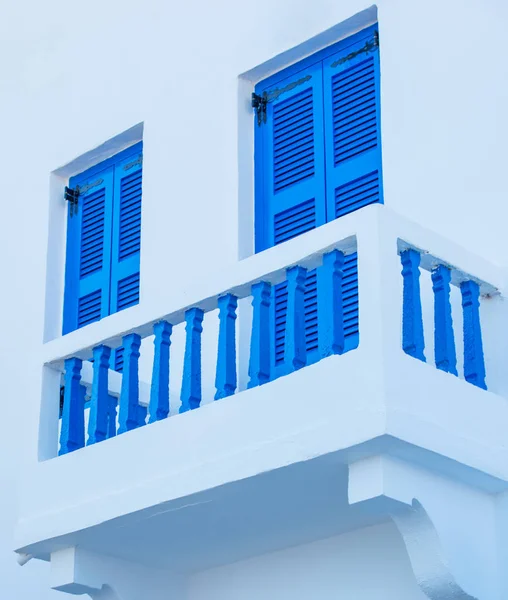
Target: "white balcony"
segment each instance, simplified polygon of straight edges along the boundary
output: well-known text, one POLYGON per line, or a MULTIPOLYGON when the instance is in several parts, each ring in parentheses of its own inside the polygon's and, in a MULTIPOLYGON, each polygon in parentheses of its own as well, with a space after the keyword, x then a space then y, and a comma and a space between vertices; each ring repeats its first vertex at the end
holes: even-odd
MULTIPOLYGON (((161 301, 159 311, 148 314, 142 304, 48 343, 43 347, 44 383, 42 391, 38 463, 25 473, 16 538, 18 551, 53 562, 55 588, 77 593, 94 591, 109 583, 91 567, 80 571, 75 565, 93 565, 93 555, 107 555, 109 560, 128 561, 184 585, 189 574, 392 519, 403 537, 419 586, 454 586, 468 597, 497 598, 497 573, 488 553, 477 555, 477 574, 473 579, 463 557, 479 532, 496 527, 494 513, 484 507, 508 487, 507 408, 503 357, 506 314, 502 294, 506 273, 484 259, 398 216, 382 206, 374 205, 243 261, 216 280, 211 288, 196 275, 196 286, 161 301), (213 312, 226 292, 240 299, 236 361, 239 384, 235 394, 213 401, 213 391, 203 384, 202 406, 178 415, 178 399, 171 397, 170 416, 58 456, 59 419, 58 395, 65 360, 75 357, 88 359, 97 346, 118 347, 125 335, 151 336, 153 324, 164 321, 177 326, 192 307, 213 312), (276 285, 285 279, 287 267, 319 268, 323 256, 334 250, 358 253, 359 307, 359 346, 346 352, 323 356, 298 369, 272 370, 268 382, 248 388, 246 374, 250 348, 251 382, 262 348, 249 331, 260 324, 250 309, 251 286, 261 281, 276 285), (429 271, 442 264, 451 271, 451 306, 458 375, 435 368, 433 302, 429 271), (426 363, 402 350, 419 316, 404 306, 404 343, 402 334, 403 290, 400 253, 410 248, 422 258, 422 300, 426 363), (466 280, 478 284, 487 391, 470 382, 471 342, 462 332, 463 316, 458 286, 466 280), (441 546, 434 556, 447 555, 448 565, 430 573, 411 543, 414 522, 421 528, 430 552, 434 552, 431 537, 438 531, 441 546), (443 510, 461 488, 462 506, 450 518, 443 510), (465 518, 476 522, 458 536, 465 518)), ((223 358, 216 339, 202 349, 203 371, 212 371, 223 358)), ((288 308, 287 329, 298 334, 303 318, 288 308)), ((109 392, 119 396, 122 413, 122 382, 116 373, 109 380, 109 392)), ((150 403, 148 383, 141 382, 139 401, 146 406, 150 403)), ((286 338, 286 348, 297 354, 303 349, 286 338)), ((90 386, 90 366, 84 366, 83 375, 90 386)))

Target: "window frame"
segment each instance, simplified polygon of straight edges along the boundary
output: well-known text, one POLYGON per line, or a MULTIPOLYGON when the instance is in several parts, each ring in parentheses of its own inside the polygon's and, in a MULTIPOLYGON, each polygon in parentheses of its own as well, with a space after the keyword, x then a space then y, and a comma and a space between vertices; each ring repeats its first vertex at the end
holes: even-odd
MULTIPOLYGON (((302 71, 307 70, 318 63, 323 61, 339 52, 343 52, 349 47, 372 38, 374 32, 379 31, 378 22, 374 22, 358 31, 315 52, 299 60, 288 66, 283 67, 271 75, 259 81, 254 88, 255 94, 262 95, 264 91, 285 80, 293 77, 302 71)), ((265 153, 265 146, 263 138, 259 129, 265 125, 258 126, 255 114, 253 119, 254 135, 254 255, 275 246, 267 245, 267 211, 266 184, 265 153)), ((380 184, 381 202, 383 204, 382 183, 382 162, 380 167, 381 179, 380 184)), ((381 121, 377 124, 381 132, 381 121)), ((325 176, 325 189, 326 187, 326 174, 325 176)))
MULTIPOLYGON (((66 221, 67 225, 65 248, 65 256, 63 302, 62 336, 87 326, 78 327, 76 316, 79 294, 75 284, 79 281, 79 274, 75 274, 79 266, 80 238, 81 232, 77 230, 77 225, 71 221, 70 204, 67 209, 66 221)), ((112 169, 131 158, 139 154, 143 155, 143 141, 141 140, 69 178, 68 186, 74 188, 82 182, 112 169)), ((111 275, 113 244, 113 222, 111 222, 111 230, 108 235, 109 241, 109 268, 108 293, 108 311, 106 315, 102 316, 99 320, 106 318, 112 314, 111 309, 111 287, 112 279, 111 275)), ((116 184, 113 171, 111 198, 111 213, 113 214, 115 203, 120 201, 115 199, 116 184)), ((78 210, 82 210, 82 206, 78 205, 78 210)))

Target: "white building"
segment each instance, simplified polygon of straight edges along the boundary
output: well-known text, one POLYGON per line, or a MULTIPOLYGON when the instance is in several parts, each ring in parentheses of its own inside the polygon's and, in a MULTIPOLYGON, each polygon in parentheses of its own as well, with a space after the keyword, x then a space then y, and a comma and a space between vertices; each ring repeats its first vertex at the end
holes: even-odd
POLYGON ((391 1, 330 0, 188 3, 51 0, 43 3, 4 3, 0 9, 3 215, 2 249, 4 281, 1 360, 3 385, 1 554, 2 598, 29 600, 84 594, 96 600, 275 600, 351 598, 355 600, 505 600, 508 596, 508 375, 506 144, 508 137, 506 36, 508 6, 499 0, 391 1))

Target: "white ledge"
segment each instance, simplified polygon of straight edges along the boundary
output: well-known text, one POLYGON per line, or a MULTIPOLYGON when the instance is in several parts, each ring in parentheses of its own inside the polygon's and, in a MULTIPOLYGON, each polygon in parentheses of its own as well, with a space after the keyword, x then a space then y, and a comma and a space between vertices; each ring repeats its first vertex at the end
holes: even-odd
POLYGON ((284 280, 286 268, 297 264, 309 268, 314 268, 320 264, 322 254, 336 248, 347 254, 356 251, 356 239, 369 239, 376 235, 378 230, 393 238, 393 251, 397 253, 397 245, 400 241, 454 266, 459 272, 481 283, 486 294, 503 288, 505 277, 504 270, 461 246, 396 214, 382 205, 372 205, 363 209, 320 227, 296 238, 239 262, 221 272, 212 281, 208 278, 202 280, 197 273, 195 285, 186 290, 177 290, 169 297, 159 297, 155 309, 153 302, 132 307, 46 343, 42 348, 42 363, 61 369, 66 358, 75 357, 86 359, 94 347, 103 344, 113 347, 121 345, 123 335, 134 332, 143 337, 151 336, 154 323, 165 319, 174 325, 183 322, 186 309, 197 306, 207 312, 217 308, 217 298, 228 291, 240 298, 249 296, 252 284, 262 280, 275 284, 284 280))

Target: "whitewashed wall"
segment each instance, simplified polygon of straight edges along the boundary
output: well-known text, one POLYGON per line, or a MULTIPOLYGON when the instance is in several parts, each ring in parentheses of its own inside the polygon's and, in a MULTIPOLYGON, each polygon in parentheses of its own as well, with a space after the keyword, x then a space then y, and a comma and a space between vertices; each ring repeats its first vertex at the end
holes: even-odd
POLYGON ((321 600, 334 600, 338 597, 351 598, 358 600, 426 600, 425 596, 416 585, 402 540, 393 524, 384 524, 305 545, 201 573, 191 579, 189 586, 188 600, 291 600, 306 600, 315 598, 321 600))
MULTIPOLYGON (((65 209, 61 194, 65 178, 78 168, 77 158, 92 151, 79 165, 93 160, 95 148, 115 137, 118 147, 127 142, 120 134, 144 122, 144 168, 141 302, 149 304, 155 296, 166 295, 227 268, 252 249, 252 167, 249 95, 256 76, 337 38, 337 30, 324 37, 322 33, 370 6, 362 0, 285 0, 172 2, 120 0, 76 2, 50 0, 46 2, 4 3, 0 6, 0 87, 3 233, 0 237, 3 276, 0 358, 3 409, 0 430, 4 460, 0 463, 3 514, 0 519, 0 573, 7 596, 23 599, 48 598, 45 567, 32 563, 20 570, 9 551, 16 503, 15 480, 25 461, 34 461, 41 382, 40 341, 59 335, 64 263, 65 209), (287 56, 278 56, 316 36, 310 45, 287 56), (47 279, 46 272, 48 226, 50 232, 47 279)), ((497 262, 507 264, 505 177, 508 128, 508 65, 505 59, 505 34, 508 6, 500 0, 430 0, 425 3, 379 0, 378 12, 381 47, 383 152, 385 204, 497 262)), ((372 9, 360 18, 366 25, 376 12, 372 9)), ((197 581, 195 599, 202 598, 197 581)))

